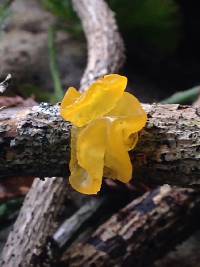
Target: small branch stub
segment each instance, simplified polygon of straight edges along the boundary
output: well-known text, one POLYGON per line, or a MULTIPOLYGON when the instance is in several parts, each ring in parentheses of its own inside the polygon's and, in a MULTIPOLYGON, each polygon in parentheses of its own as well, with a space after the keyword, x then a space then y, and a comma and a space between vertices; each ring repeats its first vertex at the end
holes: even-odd
POLYGON ((11 74, 8 74, 4 81, 3 80, 0 84, 0 93, 4 93, 7 88, 10 81, 12 77, 11 74))

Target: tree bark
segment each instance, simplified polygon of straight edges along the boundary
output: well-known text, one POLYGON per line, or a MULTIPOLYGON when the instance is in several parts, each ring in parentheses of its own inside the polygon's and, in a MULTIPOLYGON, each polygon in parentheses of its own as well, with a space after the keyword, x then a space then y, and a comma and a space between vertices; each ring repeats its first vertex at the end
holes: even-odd
MULTIPOLYGON (((146 128, 141 132, 140 142, 131 156, 134 166, 134 178, 143 180, 147 183, 162 184, 166 183, 178 185, 200 185, 200 114, 198 108, 176 105, 145 104, 144 107, 148 115, 148 122, 146 128)), ((0 113, 1 118, 0 123, 0 177, 3 177, 15 175, 48 177, 55 176, 67 176, 70 153, 70 130, 71 126, 68 122, 64 122, 59 114, 59 105, 52 106, 48 104, 42 104, 31 109, 22 109, 13 113, 10 109, 1 110, 0 113)))
MULTIPOLYGON (((0 177, 16 175, 15 171, 23 175, 23 169, 27 171, 29 167, 33 170, 34 168, 43 167, 37 170, 39 177, 46 176, 45 169, 51 166, 57 169, 59 168, 54 158, 49 164, 46 160, 50 159, 48 155, 48 147, 54 147, 51 153, 56 154, 57 148, 64 157, 59 157, 62 161, 61 173, 67 176, 69 149, 70 124, 63 122, 58 114, 58 108, 48 105, 42 104, 39 108, 15 110, 14 115, 11 109, 1 110, 0 117, 0 166, 6 165, 4 170, 0 171, 0 177), (37 140, 32 144, 28 141, 30 136, 37 140), (36 158, 31 161, 31 155, 34 149, 36 158), (39 162, 42 158, 46 161, 41 166, 39 162), (34 113, 37 118, 33 123, 32 118, 34 113), (51 133, 51 126, 57 132, 51 133), (29 165, 24 168, 23 165, 25 162, 29 165), (10 164, 13 160, 18 164, 10 164), (57 141, 53 138, 57 136, 57 141), (19 138, 16 138, 19 132, 19 138), (47 154, 44 157, 43 153, 47 154)), ((59 178, 52 178, 45 181, 47 189, 43 193, 44 181, 37 181, 36 185, 32 187, 26 199, 23 207, 14 227, 14 231, 10 233, 9 237, 3 252, 2 258, 3 266, 15 267, 40 266, 44 265, 44 259, 49 258, 44 255, 48 252, 47 243, 48 238, 55 229, 54 225, 57 214, 62 204, 66 190, 66 186, 59 182, 59 178)), ((114 17, 112 12, 103 0, 94 1, 88 0, 73 0, 73 4, 81 18, 88 40, 88 47, 89 51, 88 66, 81 83, 81 88, 83 89, 98 77, 111 72, 117 72, 124 58, 123 42, 118 31, 114 17), (95 24, 95 30, 91 30, 95 24), (87 17, 91 13, 92 17, 87 17), (99 41, 97 46, 97 36, 99 41), (81 11, 84 7, 84 12, 81 11)), ((50 176, 55 176, 51 167, 50 176)))
POLYGON ((0 266, 3 267, 32 267, 41 266, 48 257, 47 256, 48 251, 45 250, 49 238, 51 237, 58 226, 59 216, 63 202, 67 192, 66 187, 66 183, 62 178, 52 177, 51 180, 47 179, 43 181, 36 177, 32 186, 25 200, 13 229, 9 235, 8 239, 1 256, 0 266))
POLYGON ((198 227, 199 223, 197 219, 199 215, 200 201, 200 194, 191 189, 185 189, 175 188, 165 185, 154 190, 133 201, 127 206, 111 217, 107 222, 100 226, 90 238, 84 243, 77 244, 71 247, 63 257, 63 262, 68 266, 73 267, 77 266, 86 267, 111 267, 130 267, 128 266, 141 267, 150 266, 153 260, 158 258, 168 251, 172 249, 174 245, 181 241, 185 238, 198 227), (193 226, 191 226, 193 221, 193 226))
MULTIPOLYGON (((14 114, 11 109, 0 110, 0 177, 16 175, 51 176, 67 176, 70 149, 69 144, 71 124, 63 121, 59 115, 59 107, 45 104, 29 109, 15 109, 14 114)), ((135 176, 142 177, 147 180, 151 176, 156 183, 163 183, 163 180, 180 184, 198 184, 199 164, 199 132, 200 122, 198 110, 190 107, 182 107, 178 105, 163 106, 159 105, 144 105, 149 117, 148 125, 142 134, 141 142, 132 157, 135 165, 135 176), (176 170, 176 174, 171 174, 172 170, 176 170)), ((29 193, 22 209, 8 240, 2 256, 2 265, 6 267, 26 266, 43 266, 47 251, 46 247, 48 239, 53 233, 56 228, 55 223, 66 192, 65 184, 58 178, 51 178, 44 181, 38 180, 29 193)), ((123 60, 123 45, 112 13, 102 0, 73 0, 74 6, 82 20, 88 43, 88 65, 81 83, 81 89, 83 90, 98 77, 111 72, 117 72, 118 68, 123 60)), ((172 210, 165 213, 161 207, 165 204, 160 202, 158 211, 163 215, 168 214, 173 214, 172 218, 185 219, 182 225, 177 224, 180 228, 185 227, 188 219, 195 209, 199 200, 191 189, 181 193, 180 201, 175 202, 179 195, 171 191, 172 197, 173 201, 167 204, 172 210), (188 214, 175 215, 182 207, 188 214)), ((168 225, 173 224, 173 228, 167 227, 174 231, 176 224, 169 220, 168 225)), ((146 211, 145 199, 141 204, 146 211)), ((132 242, 130 249, 136 244, 132 242)), ((160 194, 155 193, 158 199, 160 194)), ((145 220, 140 212, 141 219, 145 220)), ((151 225, 147 226, 152 231, 151 225)), ((146 251, 144 246, 141 251, 146 251)))
POLYGON ((86 36, 88 49, 88 62, 85 71, 81 80, 81 91, 86 90, 88 86, 96 80, 96 79, 109 73, 115 73, 119 71, 123 64, 125 59, 124 52, 124 46, 123 41, 119 33, 117 25, 115 19, 114 14, 109 8, 106 2, 102 0, 72 0, 73 5, 75 10, 79 16, 81 20, 84 31, 86 36))

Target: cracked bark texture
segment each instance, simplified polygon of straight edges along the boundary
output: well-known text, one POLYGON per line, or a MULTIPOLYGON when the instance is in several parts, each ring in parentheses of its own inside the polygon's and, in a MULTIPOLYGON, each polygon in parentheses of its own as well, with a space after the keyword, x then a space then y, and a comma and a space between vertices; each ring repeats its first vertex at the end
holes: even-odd
MULTIPOLYGON (((31 174, 35 176, 67 176, 69 157, 70 124, 63 121, 59 115, 59 107, 46 104, 30 109, 0 110, 0 178, 19 173, 23 175, 31 174)), ((154 105, 143 105, 149 114, 149 122, 142 134, 141 142, 133 156, 135 168, 135 176, 150 180, 150 176, 157 183, 168 182, 182 184, 198 184, 199 164, 199 114, 197 109, 175 105, 166 106, 154 105), (171 175, 172 170, 177 172, 171 175)), ((62 204, 62 199, 66 189, 65 185, 56 178, 51 178, 44 181, 37 181, 37 185, 32 187, 14 227, 10 235, 2 257, 5 267, 28 266, 42 266, 48 238, 55 229, 55 223, 58 212, 62 204)), ((82 21, 88 42, 88 64, 81 83, 81 89, 83 90, 98 77, 111 72, 116 72, 123 61, 123 44, 116 25, 113 14, 102 0, 73 0, 74 6, 82 21)), ((195 208, 199 197, 194 198, 188 192, 188 203, 193 200, 193 204, 187 206, 182 203, 184 208, 184 227, 186 226, 187 218, 191 218, 188 206, 195 208)), ((180 208, 180 202, 175 206, 169 206, 173 213, 173 207, 180 208)), ((142 205, 146 203, 144 198, 142 205)), ((160 203, 160 208, 164 204, 160 203)))
MULTIPOLYGON (((23 175, 30 168, 32 171, 37 169, 38 175, 34 174, 33 176, 47 176, 44 170, 50 168, 49 177, 54 176, 53 168, 58 170, 61 167, 61 173, 66 177, 68 168, 70 125, 63 122, 58 114, 58 107, 43 104, 33 109, 14 110, 6 109, 0 115, 1 120, 0 133, 0 166, 6 165, 7 171, 0 172, 0 176, 16 175, 15 171, 23 175), (57 154, 58 150, 62 156, 58 158, 62 160, 62 167, 57 164, 57 160, 50 157, 57 154), (14 161, 18 164, 10 166, 6 163, 7 159, 10 163, 14 161), (37 118, 34 122, 34 113, 37 118), (18 132, 21 137, 17 138, 18 132), (34 153, 35 159, 32 158, 34 153), (30 144, 30 136, 32 140, 30 144)), ((43 195, 44 181, 38 181, 36 186, 31 188, 20 214, 15 224, 14 231, 10 233, 6 246, 3 252, 2 258, 4 266, 14 267, 41 266, 45 264, 43 261, 47 243, 48 236, 51 235, 54 228, 55 217, 62 204, 66 188, 57 178, 52 178, 45 181, 47 189, 43 195), (23 221, 24 214, 27 213, 35 215, 32 221, 27 220, 23 221), (59 196, 56 206, 54 200, 54 196, 59 196), (51 216, 52 212, 55 216, 51 216)), ((98 77, 111 72, 117 72, 123 61, 124 55, 123 42, 118 31, 114 16, 112 12, 103 0, 73 0, 74 7, 80 17, 82 23, 85 31, 88 42, 88 64, 81 83, 81 89, 85 89, 87 85, 94 81, 98 77)), ((46 266, 50 266, 48 262, 46 266)))
POLYGON ((47 256, 44 254, 49 252, 44 250, 49 238, 51 237, 58 226, 59 216, 64 199, 67 193, 66 186, 66 182, 60 177, 51 177, 51 183, 49 183, 49 179, 42 181, 38 178, 35 179, 31 188, 25 199, 24 203, 19 214, 16 222, 9 236, 6 244, 3 250, 0 262, 0 267, 11 267, 18 266, 31 267, 42 266, 47 256))
POLYGON ((130 266, 141 267, 150 266, 153 261, 161 256, 167 251, 172 249, 174 245, 181 241, 198 227, 199 223, 197 219, 199 215, 200 199, 200 195, 192 189, 187 189, 175 188, 165 185, 145 194, 141 197, 133 201, 114 215, 106 222, 100 226, 90 238, 85 242, 76 244, 67 251, 63 258, 64 265, 72 267, 78 266, 85 267, 120 267, 132 267, 130 266), (193 221, 193 228, 191 226, 193 221))
MULTIPOLYGON (((131 157, 133 159, 134 169, 133 175, 137 179, 142 179, 147 183, 162 184, 166 183, 186 186, 200 184, 200 114, 198 108, 177 105, 143 104, 148 116, 148 122, 140 137, 140 141, 131 157)), ((68 122, 64 122, 59 114, 59 106, 44 103, 29 109, 22 109, 13 111, 8 109, 2 110, 0 112, 0 178, 15 175, 34 176, 67 176, 70 153, 70 130, 71 126, 68 122)))

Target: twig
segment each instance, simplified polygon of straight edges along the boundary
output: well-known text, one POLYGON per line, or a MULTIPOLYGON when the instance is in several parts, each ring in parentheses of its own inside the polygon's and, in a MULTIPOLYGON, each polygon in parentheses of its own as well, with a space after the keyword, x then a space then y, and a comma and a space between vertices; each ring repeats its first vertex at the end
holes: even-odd
POLYGON ((0 93, 4 93, 7 88, 9 84, 9 82, 11 79, 12 78, 11 74, 8 74, 6 78, 0 83, 0 93))
POLYGON ((84 223, 98 210, 101 205, 105 202, 103 198, 95 198, 91 199, 85 204, 73 215, 64 222, 59 228, 53 236, 53 239, 60 248, 64 246, 72 237, 77 231, 83 223, 84 223))

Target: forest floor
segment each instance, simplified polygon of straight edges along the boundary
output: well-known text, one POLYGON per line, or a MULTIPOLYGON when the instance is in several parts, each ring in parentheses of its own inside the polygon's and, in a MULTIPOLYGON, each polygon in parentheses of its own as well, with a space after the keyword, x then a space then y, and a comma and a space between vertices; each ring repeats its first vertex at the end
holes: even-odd
MULTIPOLYGON (((31 0, 18 0, 13 4, 11 13, 5 24, 4 32, 0 37, 0 57, 1 61, 0 74, 4 76, 11 72, 13 78, 12 85, 6 93, 13 95, 20 95, 24 97, 32 94, 38 96, 38 99, 45 99, 44 92, 48 92, 53 90, 53 83, 49 65, 48 40, 48 32, 49 26, 53 24, 55 19, 52 15, 40 7, 37 1, 31 0)), ((57 45, 59 69, 63 88, 70 86, 78 86, 86 61, 86 47, 85 40, 81 38, 76 38, 66 32, 60 31, 57 37, 57 45)), ((200 245, 200 232, 198 232, 162 259, 155 263, 155 267, 165 267, 169 266, 174 267, 180 266, 185 267, 200 267, 200 255, 199 251, 200 245)), ((134 92, 142 101, 149 102, 155 101, 169 94, 160 89, 153 81, 143 75, 135 74, 134 70, 128 64, 124 70, 131 77, 130 82, 130 90, 134 92)), ((4 241, 6 237, 5 233, 10 230, 10 226, 6 230, 0 231, 0 243, 4 241)), ((175 89, 170 89, 170 93, 174 90, 175 89)))

